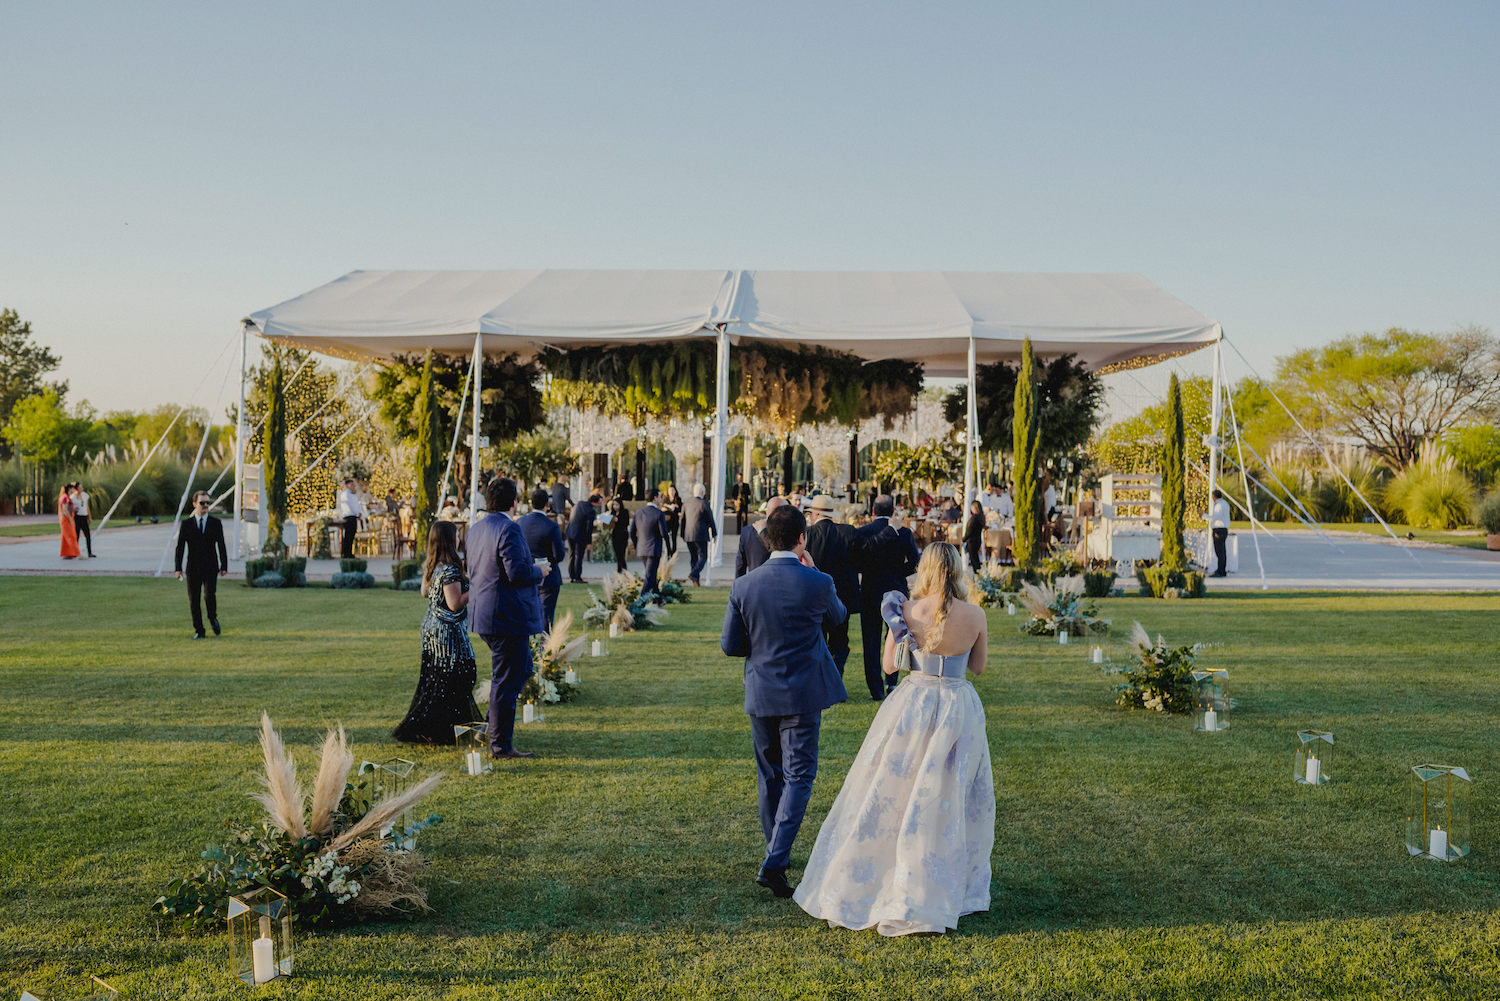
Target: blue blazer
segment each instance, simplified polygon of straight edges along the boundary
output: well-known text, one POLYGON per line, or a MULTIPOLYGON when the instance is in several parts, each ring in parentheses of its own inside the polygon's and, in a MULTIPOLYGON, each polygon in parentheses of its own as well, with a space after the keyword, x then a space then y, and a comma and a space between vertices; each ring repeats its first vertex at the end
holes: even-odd
POLYGON ((739 538, 739 544, 736 557, 736 578, 741 577, 763 565, 769 557, 769 551, 759 531, 758 524, 749 524, 742 527, 739 538))
POLYGON ((728 657, 744 657, 745 713, 754 716, 782 716, 818 712, 847 699, 847 693, 824 638, 823 628, 838 626, 848 617, 830 576, 789 559, 775 558, 733 582, 721 638, 721 648, 728 657))
POLYGON ((577 503, 569 520, 566 535, 569 540, 583 546, 589 545, 592 539, 597 513, 593 504, 584 500, 577 503))
POLYGON ((544 631, 538 586, 544 575, 536 566, 520 525, 504 513, 489 514, 469 529, 465 543, 467 566, 471 584, 469 607, 471 629, 481 635, 529 636, 544 631))
POLYGON ((649 503, 636 510, 632 519, 629 532, 637 556, 642 558, 659 557, 663 554, 663 541, 668 533, 664 512, 649 503))
POLYGON ((552 571, 540 582, 543 587, 560 587, 562 582, 560 567, 566 557, 561 531, 553 518, 539 511, 532 511, 518 520, 533 559, 546 559, 552 562, 552 571))

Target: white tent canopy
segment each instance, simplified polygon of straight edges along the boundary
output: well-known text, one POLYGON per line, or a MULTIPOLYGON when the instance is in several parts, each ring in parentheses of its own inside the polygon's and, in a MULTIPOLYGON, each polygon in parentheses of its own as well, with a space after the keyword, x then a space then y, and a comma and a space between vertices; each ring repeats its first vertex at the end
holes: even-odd
MULTIPOLYGON (((712 338, 717 347, 712 483, 724 481, 730 344, 747 340, 828 347, 870 360, 901 359, 921 362, 928 375, 967 375, 970 384, 964 510, 974 495, 974 451, 977 441, 974 386, 977 363, 1018 359, 1025 338, 1044 356, 1071 353, 1093 370, 1167 358, 1214 344, 1222 337, 1220 325, 1138 276, 1113 274, 1035 274, 980 272, 857 272, 601 270, 540 269, 484 271, 357 271, 275 306, 252 313, 244 322, 244 331, 326 354, 377 361, 434 350, 457 354, 534 353, 542 349, 712 338)), ((479 440, 479 367, 475 366, 471 434, 479 440)), ((237 478, 243 464, 242 427, 237 435, 237 478)), ((716 540, 713 564, 721 560, 716 540)))
POLYGON ((567 347, 715 336, 723 328, 735 343, 746 338, 790 344, 817 344, 872 360, 900 358, 923 362, 930 375, 965 375, 970 337, 979 362, 1018 358, 1022 340, 1030 336, 1039 352, 1051 355, 1071 352, 1092 369, 1185 353, 1213 343, 1221 335, 1218 324, 1140 277, 1111 274, 1022 274, 979 272, 854 272, 599 270, 544 270, 488 271, 356 271, 281 304, 252 313, 248 319, 267 337, 330 354, 379 360, 434 349, 467 355, 479 333, 485 353, 530 353, 543 346, 567 347))

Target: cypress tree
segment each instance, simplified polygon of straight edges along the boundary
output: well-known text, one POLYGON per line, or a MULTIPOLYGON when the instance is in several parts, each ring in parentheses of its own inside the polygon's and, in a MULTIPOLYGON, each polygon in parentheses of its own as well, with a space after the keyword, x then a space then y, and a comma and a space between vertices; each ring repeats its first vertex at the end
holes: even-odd
POLYGON ((1029 338, 1024 341, 1020 369, 1017 377, 1013 414, 1013 442, 1015 493, 1013 500, 1015 509, 1013 551, 1017 567, 1026 570, 1034 568, 1040 560, 1041 495, 1037 475, 1037 464, 1039 448, 1038 405, 1036 394, 1036 368, 1032 344, 1029 338))
POLYGON ((287 512, 287 468, 285 450, 287 427, 284 393, 285 382, 280 351, 274 351, 271 371, 266 384, 266 412, 263 436, 263 465, 262 478, 267 516, 262 551, 266 555, 279 557, 283 551, 282 528, 287 512))
POLYGON ((1185 504, 1185 426, 1181 390, 1177 375, 1173 373, 1170 379, 1168 397, 1168 425, 1162 460, 1162 549, 1161 566, 1169 570, 1184 570, 1187 565, 1184 542, 1185 504))
POLYGON ((425 358, 415 403, 414 420, 417 437, 414 458, 415 467, 416 493, 414 518, 415 548, 424 549, 428 531, 435 516, 439 499, 437 495, 442 463, 438 407, 433 376, 433 355, 429 349, 425 358))

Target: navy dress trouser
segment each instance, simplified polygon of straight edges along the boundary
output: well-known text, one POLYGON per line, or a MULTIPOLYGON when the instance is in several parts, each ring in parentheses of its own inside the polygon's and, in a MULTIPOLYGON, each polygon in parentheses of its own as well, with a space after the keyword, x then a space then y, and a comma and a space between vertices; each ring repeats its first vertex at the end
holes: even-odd
POLYGON ((512 751, 517 698, 533 671, 529 636, 482 634, 482 638, 492 653, 492 676, 488 717, 491 752, 497 754, 512 751))
POLYGON ((792 847, 803 820, 816 774, 821 712, 781 716, 750 716, 757 771, 760 817, 766 841, 764 868, 783 871, 788 867, 792 847))

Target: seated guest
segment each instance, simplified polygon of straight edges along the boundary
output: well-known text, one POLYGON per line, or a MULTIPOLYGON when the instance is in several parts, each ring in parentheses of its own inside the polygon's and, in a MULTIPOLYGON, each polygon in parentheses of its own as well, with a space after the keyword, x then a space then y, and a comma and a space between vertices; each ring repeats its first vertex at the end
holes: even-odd
POLYGON ((443 507, 440 509, 439 516, 442 520, 449 521, 455 520, 461 512, 458 502, 458 497, 450 496, 445 499, 443 507))
POLYGON ((1007 522, 1014 520, 1013 484, 1007 484, 1006 488, 1001 489, 998 494, 995 508, 1001 519, 1007 522))
POLYGON ((947 498, 939 515, 939 520, 944 523, 957 524, 961 519, 961 513, 957 501, 952 498, 947 498))

